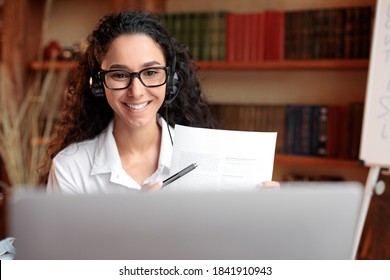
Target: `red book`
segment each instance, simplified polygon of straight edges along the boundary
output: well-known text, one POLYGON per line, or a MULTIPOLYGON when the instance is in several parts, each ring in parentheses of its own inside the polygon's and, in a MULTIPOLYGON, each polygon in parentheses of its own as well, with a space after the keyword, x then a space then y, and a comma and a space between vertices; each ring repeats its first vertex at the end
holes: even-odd
POLYGON ((264 54, 265 42, 265 18, 264 13, 256 13, 252 14, 253 27, 252 44, 253 51, 252 52, 252 60, 255 61, 263 61, 265 53, 264 54))
POLYGON ((245 33, 245 24, 244 19, 245 21, 245 15, 243 14, 235 14, 235 18, 234 23, 235 27, 234 29, 235 31, 233 37, 234 35, 234 60, 237 61, 244 61, 244 56, 245 38, 246 34, 245 33))
POLYGON ((230 62, 234 61, 234 55, 235 39, 234 37, 236 32, 235 29, 236 28, 235 23, 235 14, 231 13, 228 13, 226 17, 226 61, 230 62))
POLYGON ((264 11, 265 21, 265 60, 280 60, 284 59, 284 46, 285 34, 284 36, 285 30, 285 13, 282 11, 264 11))
POLYGON ((241 39, 242 45, 241 49, 242 55, 241 53, 242 60, 247 62, 251 61, 252 53, 253 30, 254 28, 252 15, 248 13, 244 14, 241 14, 242 26, 241 30, 241 34, 242 40, 241 39))

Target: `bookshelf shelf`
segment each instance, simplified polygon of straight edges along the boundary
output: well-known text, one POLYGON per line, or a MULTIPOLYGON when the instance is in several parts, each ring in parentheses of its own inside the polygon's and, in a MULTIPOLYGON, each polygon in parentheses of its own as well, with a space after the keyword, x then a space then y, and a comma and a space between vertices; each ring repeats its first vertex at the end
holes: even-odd
POLYGON ((251 62, 214 62, 200 61, 196 63, 202 70, 324 70, 328 69, 333 70, 352 70, 350 69, 364 70, 368 69, 368 59, 357 59, 353 60, 345 59, 341 59, 339 60, 285 60, 273 61, 251 62))
POLYGON ((285 154, 275 154, 275 164, 285 165, 306 166, 311 167, 328 168, 326 167, 333 168, 356 169, 369 169, 364 166, 357 160, 350 160, 331 158, 326 158, 310 156, 287 155, 285 154))
POLYGON ((59 70, 63 69, 67 69, 75 67, 77 64, 77 62, 75 61, 35 61, 30 64, 30 68, 33 70, 47 70, 53 68, 59 70))
MULTIPOLYGON (((341 59, 339 60, 290 60, 274 61, 252 62, 236 62, 214 61, 203 61, 195 62, 200 68, 202 70, 295 70, 328 70, 367 70, 369 61, 366 59, 359 59, 353 60, 341 59)), ((60 69, 71 68, 77 65, 75 61, 61 61, 51 62, 47 61, 41 62, 36 61, 30 64, 31 70, 46 70, 51 68, 60 69)))

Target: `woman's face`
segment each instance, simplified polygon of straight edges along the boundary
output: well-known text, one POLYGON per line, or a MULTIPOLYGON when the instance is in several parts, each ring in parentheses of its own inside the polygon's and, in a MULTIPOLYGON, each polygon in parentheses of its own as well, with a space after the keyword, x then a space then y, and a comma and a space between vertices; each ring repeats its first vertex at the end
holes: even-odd
MULTIPOLYGON (((131 84, 128 88, 119 90, 113 90, 105 87, 106 99, 113 110, 116 125, 125 125, 131 128, 138 128, 147 126, 149 124, 155 124, 157 112, 164 102, 166 88, 166 84, 158 87, 151 88, 145 87, 137 77, 133 77, 131 84)), ((101 67, 103 71, 112 70, 124 70, 132 72, 138 72, 146 68, 166 66, 166 61, 161 48, 153 39, 146 35, 142 34, 133 34, 131 35, 121 35, 113 41, 101 63, 101 67)), ((153 71, 147 71, 142 75, 144 82, 151 77, 157 74, 153 71)), ((123 75, 119 72, 112 76, 113 80, 122 79, 123 75)))

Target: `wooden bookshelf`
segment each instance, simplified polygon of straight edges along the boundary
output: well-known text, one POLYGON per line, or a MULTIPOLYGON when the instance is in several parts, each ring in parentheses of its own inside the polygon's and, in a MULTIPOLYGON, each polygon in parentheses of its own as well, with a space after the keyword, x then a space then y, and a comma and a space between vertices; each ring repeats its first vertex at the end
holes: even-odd
POLYGON ((275 163, 282 165, 293 165, 297 166, 306 167, 331 168, 355 169, 369 169, 364 166, 357 160, 349 160, 333 158, 318 157, 312 156, 287 155, 287 154, 275 154, 275 163))
MULTIPOLYGON (((251 62, 236 62, 214 61, 200 61, 194 63, 199 66, 201 70, 355 70, 364 70, 368 69, 369 59, 348 60, 350 59, 341 59, 339 60, 289 60, 273 61, 251 62)), ((39 62, 34 60, 29 67, 33 70, 46 70, 52 67, 56 69, 72 68, 76 66, 76 61, 57 61, 53 62, 47 61, 39 62)))

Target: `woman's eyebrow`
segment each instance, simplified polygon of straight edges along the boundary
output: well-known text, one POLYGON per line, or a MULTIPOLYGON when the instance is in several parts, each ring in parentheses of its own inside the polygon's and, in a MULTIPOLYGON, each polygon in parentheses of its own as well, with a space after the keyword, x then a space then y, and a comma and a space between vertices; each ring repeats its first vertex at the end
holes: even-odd
MULTIPOLYGON (((120 64, 114 64, 110 66, 109 69, 121 69, 130 70, 130 68, 128 66, 120 64)), ((142 64, 142 67, 147 68, 145 67, 150 67, 158 65, 159 66, 162 64, 157 61, 148 61, 150 62, 146 62, 142 64)))
POLYGON ((162 65, 157 61, 149 61, 151 62, 147 62, 143 64, 143 67, 149 67, 157 65, 162 65))
POLYGON ((124 69, 128 70, 128 67, 124 65, 118 64, 114 64, 110 66, 109 69, 124 69))

